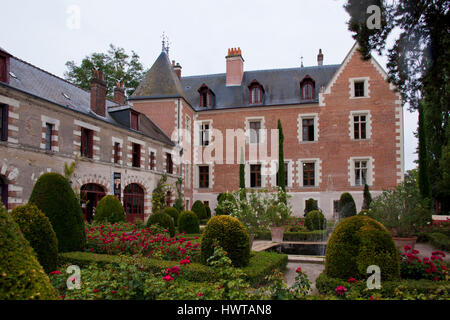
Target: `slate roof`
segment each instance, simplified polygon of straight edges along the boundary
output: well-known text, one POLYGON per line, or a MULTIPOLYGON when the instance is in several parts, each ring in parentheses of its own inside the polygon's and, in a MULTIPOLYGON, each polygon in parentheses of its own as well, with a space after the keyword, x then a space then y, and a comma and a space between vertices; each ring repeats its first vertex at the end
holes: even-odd
MULTIPOLYGON (((46 100, 61 106, 89 116, 98 120, 103 121, 118 126, 154 139, 170 145, 175 145, 160 128, 149 119, 152 125, 146 125, 146 130, 137 132, 121 121, 117 120, 113 113, 108 111, 105 118, 99 116, 92 112, 90 106, 90 91, 81 88, 67 81, 49 73, 15 57, 10 57, 10 71, 15 77, 11 76, 9 85, 24 92, 46 100)), ((119 107, 118 104, 106 98, 106 108, 119 107)))

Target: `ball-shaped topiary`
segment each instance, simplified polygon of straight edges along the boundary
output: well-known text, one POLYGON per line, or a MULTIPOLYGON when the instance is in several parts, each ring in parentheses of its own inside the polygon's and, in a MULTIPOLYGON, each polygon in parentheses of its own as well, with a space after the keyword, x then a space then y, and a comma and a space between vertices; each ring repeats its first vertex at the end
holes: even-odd
POLYGON ((195 201, 191 209, 197 216, 199 220, 205 219, 207 218, 207 214, 205 206, 203 202, 199 200, 198 200, 196 201, 195 201))
POLYGON ((35 204, 49 219, 56 234, 58 241, 58 252, 81 251, 84 249, 86 241, 85 226, 80 204, 67 179, 63 176, 57 173, 45 173, 39 177, 32 191, 29 201, 30 204, 35 204))
POLYGON ((338 225, 330 237, 326 249, 325 272, 328 277, 337 278, 346 280, 352 277, 358 279, 367 279, 367 267, 371 265, 376 265, 380 267, 382 280, 392 280, 400 278, 399 254, 389 231, 380 223, 369 217, 359 215, 343 219, 338 225))
POLYGON ((57 238, 50 221, 35 205, 29 204, 17 207, 12 210, 11 214, 13 218, 18 225, 23 235, 27 239, 37 256, 37 258, 46 273, 56 270, 58 254, 58 245, 57 238))
POLYGON ((165 207, 167 208, 163 209, 163 213, 165 213, 172 217, 173 221, 174 221, 174 225, 177 226, 178 224, 178 220, 179 212, 176 208, 172 207, 165 207))
POLYGON ((19 227, 11 216, 4 208, 0 208, 0 300, 24 300, 33 299, 54 300, 59 298, 56 289, 52 286, 48 277, 45 273, 43 268, 39 263, 32 248, 21 232, 19 227))
POLYGON ((317 203, 317 200, 315 200, 311 198, 310 198, 305 201, 305 205, 304 216, 306 217, 307 214, 311 211, 315 210, 319 210, 317 203))
POLYGON ((312 210, 306 214, 305 220, 305 226, 306 226, 308 230, 312 231, 317 230, 322 230, 326 229, 327 225, 326 220, 323 214, 323 213, 318 210, 312 210))
POLYGON ((108 222, 112 224, 120 222, 125 222, 126 220, 124 209, 119 199, 113 195, 106 195, 99 201, 95 210, 94 221, 97 222, 108 222))
POLYGON ((159 212, 151 214, 147 221, 147 227, 149 227, 152 225, 157 224, 167 229, 172 237, 175 235, 175 228, 173 218, 167 214, 162 212, 159 212))
POLYGON ((198 233, 200 232, 199 225, 199 220, 196 214, 192 211, 182 211, 179 216, 178 219, 178 228, 179 232, 184 232, 190 234, 194 233, 198 233))
POLYGON ((339 214, 339 218, 341 219, 349 217, 356 215, 357 211, 356 210, 356 205, 354 200, 351 194, 346 192, 341 195, 338 206, 339 214))
POLYGON ((201 250, 202 262, 206 264, 208 258, 213 255, 215 244, 221 246, 227 253, 232 262, 235 267, 244 267, 249 264, 250 254, 250 248, 249 235, 246 228, 244 226, 238 219, 227 215, 221 215, 210 218, 204 230, 202 237, 202 246, 201 250))

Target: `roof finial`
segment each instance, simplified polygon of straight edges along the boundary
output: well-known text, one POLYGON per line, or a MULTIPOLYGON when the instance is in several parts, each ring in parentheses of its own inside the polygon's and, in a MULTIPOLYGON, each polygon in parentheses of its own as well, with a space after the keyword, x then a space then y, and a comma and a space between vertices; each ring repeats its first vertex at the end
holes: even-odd
POLYGON ((164 31, 161 37, 162 41, 162 50, 164 53, 165 51, 168 56, 169 54, 169 46, 170 44, 168 36, 167 36, 164 31))
POLYGON ((301 56, 301 67, 303 68, 304 67, 303 62, 303 56, 301 56))

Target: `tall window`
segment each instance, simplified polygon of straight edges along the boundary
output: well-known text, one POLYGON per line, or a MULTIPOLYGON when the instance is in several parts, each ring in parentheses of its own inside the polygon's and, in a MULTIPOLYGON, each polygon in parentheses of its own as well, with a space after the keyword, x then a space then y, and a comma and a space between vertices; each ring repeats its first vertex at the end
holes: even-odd
POLYGON ((150 154, 150 170, 155 170, 156 166, 156 163, 155 152, 151 151, 150 154))
POLYGON ((48 150, 52 150, 52 142, 53 128, 53 124, 47 123, 46 124, 45 142, 45 149, 48 150))
POLYGON ((315 186, 315 163, 313 162, 309 162, 311 163, 303 163, 303 186, 315 186))
POLYGON ((250 186, 253 187, 261 187, 261 165, 259 164, 255 165, 250 165, 250 186))
POLYGON ((354 139, 366 139, 366 121, 367 123, 366 117, 367 119, 366 115, 356 115, 353 117, 354 123, 354 139))
POLYGON ((355 161, 355 185, 360 186, 365 185, 367 180, 367 161, 363 160, 359 160, 355 161))
POLYGON ((128 185, 124 189, 124 198, 123 203, 126 215, 127 222, 132 222, 137 219, 144 219, 144 190, 138 185, 133 183, 128 185))
POLYGON ((117 164, 119 163, 120 159, 120 144, 119 142, 115 142, 114 147, 114 163, 117 164))
MULTIPOLYGON (((289 185, 288 184, 288 163, 286 162, 284 163, 285 169, 285 186, 289 185)), ((276 178, 276 182, 277 186, 281 185, 279 183, 279 177, 277 173, 276 178)))
POLYGON ((260 141, 260 137, 261 121, 251 121, 249 122, 250 134, 250 143, 259 143, 260 141))
POLYGON ((89 158, 93 158, 93 131, 85 128, 81 128, 81 156, 89 158))
POLYGON ((1 203, 6 207, 4 208, 8 208, 8 184, 7 184, 5 179, 3 179, 0 175, 0 191, 1 203))
POLYGON ((336 217, 338 216, 339 212, 339 200, 333 200, 333 216, 336 217))
POLYGON ((139 168, 140 167, 141 151, 141 145, 136 143, 133 143, 132 146, 132 166, 135 167, 139 168))
POLYGON ((208 146, 210 142, 210 135, 209 133, 210 127, 209 123, 204 123, 200 124, 200 145, 203 146, 208 146))
POLYGON ((199 166, 199 188, 209 188, 209 166, 199 166))
POLYGON ((301 99, 304 100, 310 100, 314 99, 314 91, 315 83, 313 79, 308 75, 301 81, 300 85, 301 93, 301 99))
POLYGON ((354 89, 355 97, 364 97, 365 95, 365 82, 363 81, 355 81, 354 84, 354 89))
POLYGON ((315 137, 314 132, 314 119, 302 119, 303 141, 314 141, 315 137))
POLYGON ((198 89, 199 95, 199 99, 200 99, 199 103, 200 107, 209 107, 214 105, 215 97, 214 93, 204 84, 198 89))
POLYGON ((172 174, 173 172, 173 166, 172 155, 170 153, 166 153, 166 172, 172 174))
POLYGON ((0 104, 0 141, 7 141, 8 137, 8 106, 3 104, 0 104))
POLYGON ((250 100, 249 103, 252 104, 262 104, 264 94, 264 90, 262 86, 263 85, 260 85, 258 81, 254 80, 253 80, 248 87, 249 89, 250 96, 250 100))
POLYGON ((139 130, 139 123, 138 118, 139 120, 139 114, 137 112, 131 111, 130 114, 130 125, 131 129, 133 129, 137 131, 139 130))

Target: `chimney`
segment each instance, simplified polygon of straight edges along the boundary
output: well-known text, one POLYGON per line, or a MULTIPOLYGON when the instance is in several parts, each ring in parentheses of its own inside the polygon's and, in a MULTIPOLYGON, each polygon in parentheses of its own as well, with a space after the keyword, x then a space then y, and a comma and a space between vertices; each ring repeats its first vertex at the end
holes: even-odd
POLYGON ((179 79, 181 80, 181 70, 182 68, 180 64, 178 63, 175 64, 175 60, 172 60, 172 66, 179 79))
POLYGON ((93 69, 93 76, 91 82, 90 100, 91 104, 91 110, 96 114, 105 117, 106 107, 105 109, 106 103, 106 83, 103 79, 103 73, 99 70, 93 69))
POLYGON ((226 86, 239 86, 241 85, 244 69, 244 60, 242 57, 242 53, 240 48, 230 48, 226 57, 226 86))
POLYGON ((124 84, 119 81, 117 81, 116 86, 114 89, 114 99, 113 97, 114 102, 115 102, 120 105, 124 105, 125 103, 125 95, 123 85, 124 84))
POLYGON ((322 51, 323 50, 319 49, 319 53, 317 57, 318 66, 322 66, 323 64, 323 56, 322 51))

